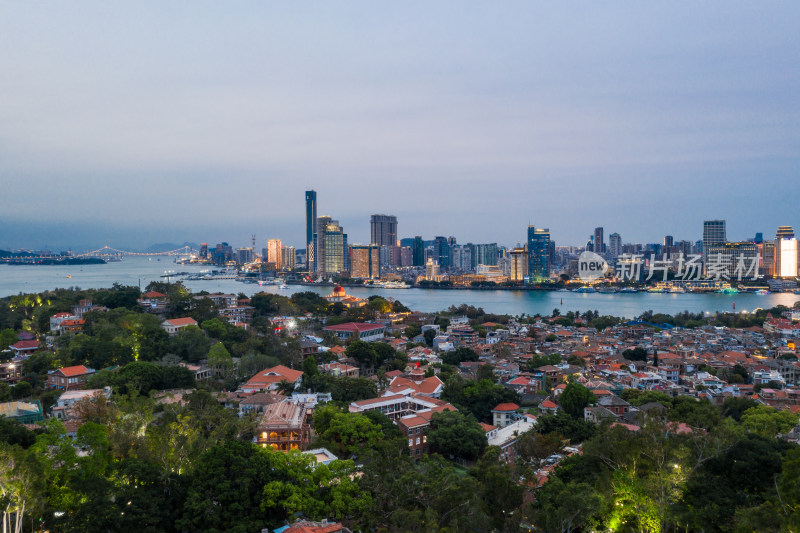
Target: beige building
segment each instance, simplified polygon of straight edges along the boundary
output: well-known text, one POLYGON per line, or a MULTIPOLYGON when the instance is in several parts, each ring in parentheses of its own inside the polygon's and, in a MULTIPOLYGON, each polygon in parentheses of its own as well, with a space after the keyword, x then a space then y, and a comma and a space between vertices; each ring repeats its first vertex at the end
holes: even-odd
POLYGON ((267 239, 267 257, 263 258, 265 262, 274 266, 275 270, 281 270, 283 267, 282 244, 280 239, 267 239))
POLYGON ((351 261, 351 270, 350 274, 352 278, 369 279, 376 279, 380 278, 379 255, 379 247, 375 245, 350 245, 351 261))

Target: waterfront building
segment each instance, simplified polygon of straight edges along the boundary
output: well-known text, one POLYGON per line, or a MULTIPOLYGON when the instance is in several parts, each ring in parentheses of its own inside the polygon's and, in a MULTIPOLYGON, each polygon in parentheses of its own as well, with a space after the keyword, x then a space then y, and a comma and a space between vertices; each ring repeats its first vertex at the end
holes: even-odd
POLYGON ((306 239, 307 261, 308 269, 313 271, 316 267, 315 262, 315 235, 317 228, 317 200, 315 190, 305 191, 306 225, 306 239))
POLYGON ((603 227, 598 227, 594 229, 593 242, 593 251, 598 254, 603 254, 605 250, 604 249, 604 231, 603 227))
POLYGON ((763 276, 774 277, 776 270, 776 241, 762 241, 764 242, 755 243, 760 257, 759 274, 763 276))
POLYGON ((404 267, 408 267, 413 265, 413 252, 412 248, 407 246, 400 247, 400 257, 399 266, 404 267))
POLYGON ((743 279, 748 279, 754 277, 757 273, 757 267, 755 272, 750 272, 746 274, 742 271, 741 276, 736 272, 737 266, 743 260, 742 267, 745 271, 755 264, 758 252, 756 244, 749 241, 744 242, 728 242, 720 244, 713 244, 708 247, 707 267, 718 263, 722 265, 722 269, 718 277, 733 279, 740 277, 743 279))
POLYGON ((202 243, 200 247, 199 256, 200 259, 204 260, 208 258, 208 244, 206 243, 202 243))
POLYGON ((426 270, 425 279, 432 281, 438 280, 439 276, 439 266, 437 262, 432 258, 428 258, 426 265, 426 270))
POLYGON ((496 266, 498 263, 499 252, 497 243, 489 243, 487 244, 482 244, 468 245, 474 248, 471 267, 474 268, 479 264, 496 266))
POLYGON ((798 242, 795 238, 792 226, 780 226, 776 234, 776 271, 775 276, 782 278, 794 278, 798 276, 798 242))
POLYGON ((423 240, 421 236, 415 236, 413 240, 412 251, 412 266, 425 266, 425 248, 423 240))
POLYGON ((277 271, 282 269, 283 265, 282 248, 282 244, 280 239, 267 239, 267 256, 263 260, 268 264, 270 268, 277 271))
POLYGON ((450 245, 445 237, 441 236, 435 236, 433 243, 433 257, 439 266, 439 267, 447 269, 450 265, 450 245))
POLYGON ((509 275, 510 281, 518 282, 522 282, 528 274, 528 251, 523 247, 519 247, 511 250, 510 255, 510 266, 511 266, 509 275))
POLYGON ((533 226, 528 226, 528 269, 529 283, 535 283, 548 280, 550 267, 549 263, 550 239, 550 233, 548 228, 536 228, 533 226))
POLYGON ((316 266, 315 273, 321 276, 337 275, 342 272, 348 270, 349 264, 349 254, 345 253, 347 249, 347 237, 338 221, 334 220, 329 216, 324 215, 317 218, 317 230, 315 236, 316 266))
POLYGON ((702 257, 705 273, 705 266, 708 261, 709 246, 716 244, 724 244, 726 241, 726 224, 725 220, 708 220, 703 223, 702 257))
POLYGON ((290 271, 294 269, 296 265, 296 251, 295 247, 291 246, 281 246, 281 261, 282 269, 286 271, 290 271))
POLYGON ((352 278, 365 279, 376 279, 380 278, 380 260, 379 253, 380 247, 374 244, 366 245, 355 244, 350 246, 350 255, 351 269, 350 274, 352 278))
POLYGON ((453 246, 451 249, 451 270, 462 272, 471 272, 473 269, 473 248, 469 245, 462 245, 460 246, 453 246))
POLYGON ((347 294, 344 288, 338 285, 333 288, 332 294, 322 297, 332 304, 340 303, 349 309, 354 308, 359 308, 364 306, 368 303, 365 299, 361 299, 347 294))
POLYGON ((371 244, 381 246, 397 246, 397 220, 396 216, 376 214, 371 216, 370 222, 371 232, 371 244))

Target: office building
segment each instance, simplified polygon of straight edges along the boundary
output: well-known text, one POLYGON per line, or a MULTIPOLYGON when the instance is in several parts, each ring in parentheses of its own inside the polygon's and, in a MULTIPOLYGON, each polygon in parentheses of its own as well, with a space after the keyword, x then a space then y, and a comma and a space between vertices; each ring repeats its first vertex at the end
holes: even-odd
POLYGON ((357 245, 350 245, 350 259, 351 267, 350 274, 352 278, 365 279, 378 279, 380 276, 380 260, 379 255, 380 247, 376 245, 357 245))
POLYGON ((306 238, 307 264, 309 270, 315 270, 316 266, 315 261, 315 234, 317 230, 317 200, 315 190, 305 191, 306 225, 306 238))
POLYGON ((412 261, 413 266, 425 266, 425 248, 423 240, 421 236, 415 236, 413 240, 412 250, 413 262, 412 261))
POLYGON ((200 247, 199 256, 200 259, 207 259, 208 257, 208 244, 206 243, 202 243, 200 247))
POLYGON ((250 247, 251 248, 240 248, 236 250, 236 263, 241 265, 253 262, 255 258, 255 253, 254 249, 250 247))
POLYGON ((528 226, 528 269, 529 283, 536 283, 548 280, 550 268, 549 259, 550 245, 550 233, 548 228, 536 228, 533 226, 528 226))
POLYGON ((725 220, 710 220, 704 221, 703 228, 702 253, 704 265, 707 261, 709 246, 717 244, 724 244, 726 241, 726 225, 725 220))
POLYGON ((776 234, 776 261, 775 276, 782 278, 796 278, 798 275, 798 241, 794 237, 794 232, 792 226, 780 226, 776 234))
POLYGON ((433 245, 433 257, 440 268, 448 269, 450 265, 450 246, 447 239, 441 235, 434 238, 433 245))
POLYGON ((509 275, 510 281, 517 282, 522 282, 528 274, 528 252, 523 246, 518 248, 515 248, 510 251, 510 271, 509 275))
POLYGON ((496 266, 498 262, 499 251, 497 243, 490 243, 488 244, 478 244, 472 245, 474 248, 472 268, 476 268, 478 264, 496 266))
POLYGON ((674 245, 674 241, 673 236, 669 235, 668 235, 664 237, 663 246, 663 248, 668 250, 668 249, 673 247, 674 245))
POLYGON ((758 254, 758 249, 756 244, 748 241, 746 242, 727 242, 720 244, 713 244, 707 247, 708 253, 706 265, 708 275, 712 274, 716 277, 732 279, 742 278, 743 279, 750 279, 756 277, 758 272, 758 264, 756 261, 758 254), (713 273, 707 268, 712 265, 721 265, 721 269, 713 273), (736 272, 737 267, 742 269, 741 273, 736 272), (750 270, 754 264, 755 268, 750 270))
POLYGON ((397 246, 397 220, 396 216, 376 214, 371 216, 370 220, 371 234, 371 244, 382 246, 397 246))
POLYGON ((620 234, 615 232, 610 235, 609 240, 609 251, 612 257, 615 258, 622 254, 622 245, 621 238, 620 234))
POLYGON ((315 236, 316 266, 316 274, 323 276, 331 276, 347 270, 349 265, 349 254, 345 253, 347 249, 347 237, 338 221, 332 220, 330 216, 320 216, 317 220, 317 228, 315 236))
POLYGON ((452 271, 463 272, 471 272, 473 268, 472 266, 473 262, 473 247, 469 245, 462 245, 460 246, 455 246, 451 247, 451 262, 450 267, 452 271))
POLYGON ((594 229, 593 242, 593 251, 598 254, 603 254, 605 250, 604 249, 604 231, 602 227, 598 227, 594 229))
POLYGON ((400 261, 399 265, 402 267, 409 267, 414 265, 413 258, 413 252, 412 248, 407 246, 400 247, 400 261))
POLYGON ((281 270, 283 267, 282 244, 280 239, 267 239, 267 256, 261 259, 267 264, 269 269, 276 270, 281 270))

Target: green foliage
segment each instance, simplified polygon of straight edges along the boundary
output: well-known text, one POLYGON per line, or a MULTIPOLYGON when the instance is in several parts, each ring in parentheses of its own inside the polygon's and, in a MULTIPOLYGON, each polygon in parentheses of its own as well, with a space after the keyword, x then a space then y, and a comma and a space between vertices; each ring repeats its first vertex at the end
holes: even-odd
POLYGON ((491 410, 500 403, 520 403, 520 398, 516 392, 496 384, 489 380, 473 381, 466 381, 458 376, 454 376, 447 381, 442 394, 442 398, 452 403, 461 410, 465 410, 473 415, 478 420, 489 420, 491 416, 491 410))
POLYGON ((540 416, 537 421, 536 431, 540 433, 546 435, 553 433, 559 434, 574 443, 579 443, 589 439, 593 436, 596 430, 594 425, 582 419, 577 419, 563 411, 559 411, 554 415, 550 415, 540 416))
POLYGON ((320 441, 326 447, 332 450, 340 457, 348 457, 360 454, 363 450, 372 448, 382 440, 382 431, 380 426, 374 423, 364 415, 352 413, 336 413, 326 422, 324 431, 319 435, 320 441))
POLYGON ((593 393, 584 386, 577 383, 569 383, 558 398, 559 404, 563 410, 574 418, 583 418, 583 409, 593 403, 596 399, 593 393))
POLYGON ((428 442, 432 451, 448 457, 457 457, 469 460, 473 460, 482 455, 487 445, 487 438, 483 429, 471 415, 465 415, 456 411, 446 411, 434 414, 431 419, 430 426, 427 433, 428 442))
POLYGON ((461 362, 470 361, 478 361, 479 359, 478 354, 472 349, 465 347, 461 347, 452 351, 446 352, 442 355, 442 362, 449 365, 458 366, 461 362))
POLYGON ((788 411, 779 411, 771 407, 764 405, 759 405, 746 410, 741 416, 741 422, 742 426, 746 431, 767 437, 772 438, 781 433, 786 433, 794 427, 798 422, 798 415, 788 411))
POLYGON ((648 353, 645 349, 640 347, 636 347, 636 348, 624 350, 622 353, 623 357, 631 361, 639 361, 646 362, 648 357, 648 353))
POLYGON ((555 365, 560 364, 562 360, 559 354, 554 353, 547 355, 535 355, 530 358, 527 363, 528 369, 532 371, 544 366, 555 365))
POLYGON ((105 386, 110 386, 117 392, 121 394, 129 394, 133 392, 145 395, 152 390, 161 390, 177 388, 189 388, 194 387, 195 383, 194 373, 186 368, 163 366, 147 362, 133 362, 115 371, 105 370, 99 372, 90 378, 88 388, 101 388, 105 386))
POLYGON ((17 335, 14 330, 10 328, 7 328, 0 331, 0 351, 6 350, 11 345, 15 344, 18 340, 17 335))

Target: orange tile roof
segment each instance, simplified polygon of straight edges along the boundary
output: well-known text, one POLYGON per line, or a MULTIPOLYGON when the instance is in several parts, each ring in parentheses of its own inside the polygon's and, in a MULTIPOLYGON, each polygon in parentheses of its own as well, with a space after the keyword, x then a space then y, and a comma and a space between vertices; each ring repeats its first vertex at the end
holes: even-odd
POLYGON ((73 377, 83 375, 88 373, 89 369, 83 365, 78 365, 76 366, 66 367, 58 369, 57 372, 61 373, 66 377, 73 377))
POLYGON ((197 325, 197 322, 193 318, 189 317, 185 317, 183 318, 170 319, 166 321, 175 326, 180 326, 197 325))

